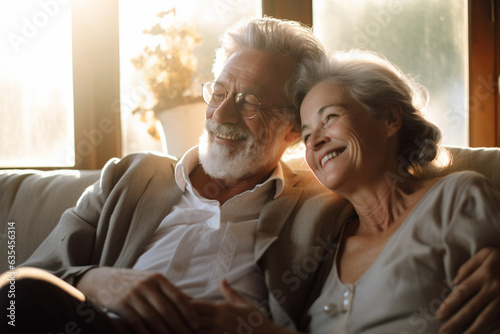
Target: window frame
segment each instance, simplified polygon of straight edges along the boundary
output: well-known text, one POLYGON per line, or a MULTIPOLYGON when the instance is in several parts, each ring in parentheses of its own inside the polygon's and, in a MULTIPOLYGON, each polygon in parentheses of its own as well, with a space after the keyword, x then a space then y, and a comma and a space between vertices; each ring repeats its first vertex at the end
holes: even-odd
POLYGON ((500 100, 499 96, 500 56, 500 0, 480 1, 469 0, 469 135, 471 147, 500 147, 500 100))
POLYGON ((82 2, 73 2, 72 7, 74 99, 75 127, 75 164, 74 169, 100 169, 111 157, 121 157, 120 85, 119 80, 119 41, 118 0, 101 1, 97 0, 89 0, 82 2))

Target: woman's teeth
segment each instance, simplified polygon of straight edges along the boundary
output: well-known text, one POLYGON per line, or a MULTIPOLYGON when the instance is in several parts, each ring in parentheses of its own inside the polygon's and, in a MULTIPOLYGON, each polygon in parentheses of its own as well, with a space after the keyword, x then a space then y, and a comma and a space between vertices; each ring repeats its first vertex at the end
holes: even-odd
POLYGON ((321 167, 323 167, 325 163, 329 160, 334 158, 341 154, 344 151, 334 152, 336 151, 329 153, 324 156, 321 160, 321 167))

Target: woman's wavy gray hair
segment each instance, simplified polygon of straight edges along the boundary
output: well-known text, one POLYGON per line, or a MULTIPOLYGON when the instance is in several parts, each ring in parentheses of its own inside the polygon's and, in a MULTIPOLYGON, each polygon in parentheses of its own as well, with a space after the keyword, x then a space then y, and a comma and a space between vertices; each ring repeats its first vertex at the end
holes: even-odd
POLYGON ((425 119, 422 113, 428 102, 428 92, 426 88, 416 83, 413 79, 406 75, 395 65, 387 60, 384 56, 370 51, 354 49, 354 50, 336 52, 330 57, 324 57, 319 61, 308 61, 300 65, 296 82, 290 96, 294 101, 294 105, 299 108, 305 96, 317 83, 325 81, 346 87, 351 97, 363 106, 366 112, 374 119, 383 119, 390 108, 399 108, 402 112, 402 123, 399 133, 399 159, 406 164, 407 170, 415 172, 420 171, 422 167, 435 159, 438 155, 441 132, 437 126, 425 119))
MULTIPOLYGON (((267 17, 262 18, 254 18, 244 19, 240 21, 227 30, 220 38, 221 46, 216 52, 216 58, 212 70, 216 79, 220 74, 227 60, 232 54, 242 49, 249 48, 285 56, 292 56, 297 60, 296 69, 301 68, 303 63, 311 61, 320 61, 326 54, 324 46, 313 34, 310 28, 298 22, 278 19, 267 17)), ((300 115, 295 112, 289 114, 297 131, 300 132, 300 115)), ((284 92, 287 96, 291 96, 287 93, 291 90, 296 79, 297 72, 295 72, 287 83, 284 92)), ((287 102, 292 104, 292 99, 287 102)))

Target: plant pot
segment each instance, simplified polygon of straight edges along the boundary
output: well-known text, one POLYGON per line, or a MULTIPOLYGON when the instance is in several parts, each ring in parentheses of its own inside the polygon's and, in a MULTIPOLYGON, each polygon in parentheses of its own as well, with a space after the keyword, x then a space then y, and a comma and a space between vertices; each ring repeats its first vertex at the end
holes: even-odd
POLYGON ((157 116, 161 123, 165 137, 166 149, 168 154, 179 158, 188 150, 192 147, 198 144, 199 138, 201 136, 204 126, 206 106, 205 102, 195 102, 171 108, 158 113, 157 116))

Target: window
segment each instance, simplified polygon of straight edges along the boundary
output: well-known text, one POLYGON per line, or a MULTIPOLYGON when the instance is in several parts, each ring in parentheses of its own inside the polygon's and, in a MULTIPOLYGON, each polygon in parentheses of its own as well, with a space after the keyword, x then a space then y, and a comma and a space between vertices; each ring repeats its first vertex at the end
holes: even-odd
POLYGON ((467 62, 468 64, 467 1, 439 0, 404 1, 400 0, 354 0, 349 2, 338 0, 313 1, 313 19, 315 32, 329 50, 356 48, 365 48, 381 53, 430 91, 430 100, 426 113, 427 117, 443 130, 443 144, 468 146, 468 87, 467 62))
POLYGON ((75 160, 74 145, 71 29, 71 6, 68 1, 0 0, 0 124, 0 167, 47 166, 73 166, 75 160))
POLYGON ((497 0, 486 1, 390 0, 354 0, 350 2, 335 0, 219 0, 212 2, 197 0, 178 1, 89 0, 81 1, 59 0, 0 0, 0 168, 21 167, 70 167, 82 169, 102 168, 108 159, 137 151, 161 149, 175 156, 197 142, 203 121, 205 106, 193 100, 191 112, 185 107, 167 108, 154 114, 164 126, 167 145, 163 147, 148 133, 147 122, 137 121, 138 113, 132 113, 137 107, 147 105, 142 98, 151 96, 140 72, 136 70, 130 60, 139 56, 152 37, 141 32, 159 22, 156 14, 176 8, 176 19, 193 24, 202 37, 202 43, 195 46, 196 71, 192 86, 184 92, 195 97, 200 83, 207 80, 220 33, 240 17, 265 15, 314 23, 315 31, 330 49, 340 48, 365 47, 381 52, 430 90, 431 103, 427 113, 444 131, 444 143, 452 145, 470 145, 477 146, 496 146, 500 141, 498 85, 497 81, 499 65, 498 46, 500 5, 497 0), (468 71, 467 24, 470 28, 470 67, 468 71), (176 128, 167 130, 168 123, 181 124, 176 128), (183 114, 181 121, 170 121, 179 114, 183 114), (468 23, 467 10, 471 13, 468 23))
POLYGON ((122 129, 123 155, 144 150, 157 150, 179 157, 188 149, 197 144, 203 128, 206 106, 200 97, 201 83, 214 79, 211 72, 215 51, 219 44, 218 39, 225 29, 241 18, 261 15, 261 1, 225 0, 211 2, 199 0, 179 1, 159 1, 151 0, 143 1, 121 0, 119 4, 120 34, 120 90, 122 129), (159 47, 160 52, 155 51, 159 47))

